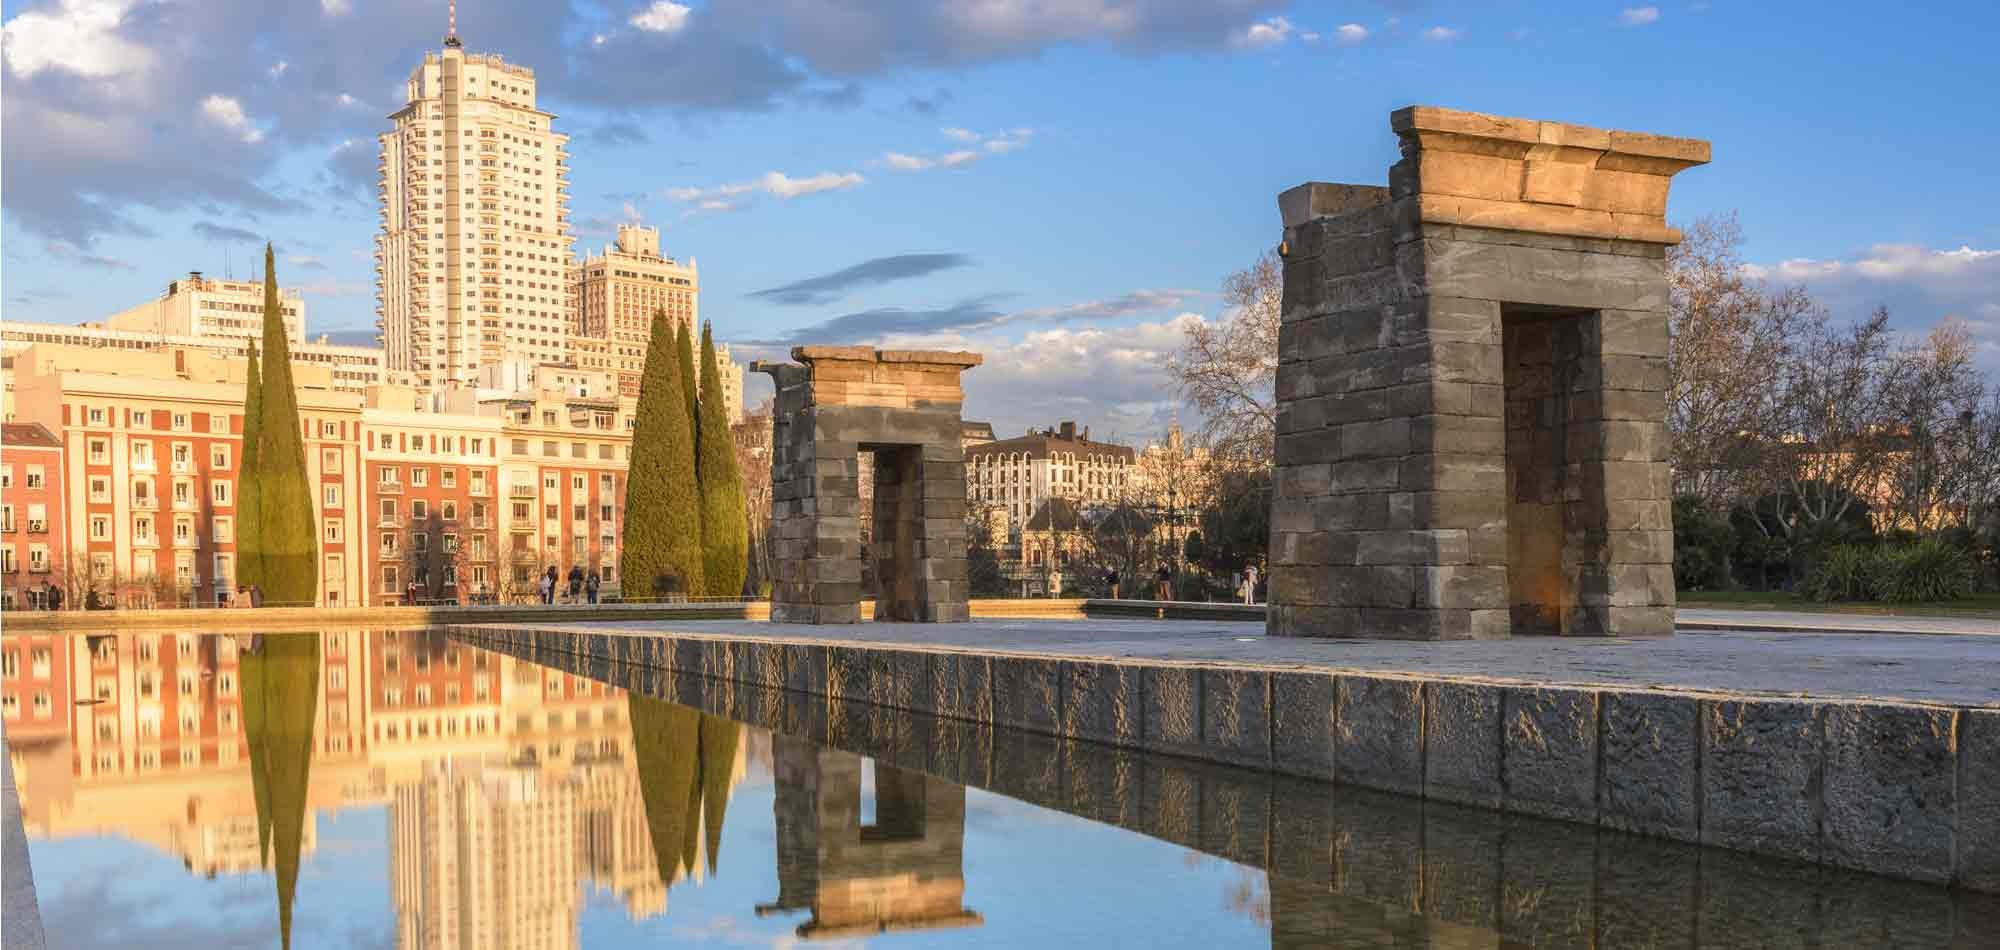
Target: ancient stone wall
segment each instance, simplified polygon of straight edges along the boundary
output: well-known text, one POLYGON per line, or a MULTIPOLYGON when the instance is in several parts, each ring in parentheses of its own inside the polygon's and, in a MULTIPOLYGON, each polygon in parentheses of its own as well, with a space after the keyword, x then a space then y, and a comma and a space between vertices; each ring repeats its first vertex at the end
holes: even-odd
POLYGON ((967 619, 964 459, 960 436, 963 395, 959 375, 981 361, 977 354, 808 346, 793 348, 794 363, 753 363, 752 370, 771 374, 777 386, 773 419, 771 540, 775 564, 771 617, 777 622, 852 623, 860 620, 864 557, 874 560, 876 620, 961 621, 967 619), (873 500, 874 544, 863 549, 859 456, 872 452, 876 483, 873 500))
POLYGON ((1387 188, 1309 183, 1280 195, 1285 235, 1269 630, 1275 635, 1436 639, 1496 638, 1513 634, 1662 635, 1672 631, 1671 508, 1665 452, 1666 247, 1680 238, 1663 220, 1671 175, 1709 159, 1705 142, 1413 106, 1391 116, 1403 150, 1387 188))

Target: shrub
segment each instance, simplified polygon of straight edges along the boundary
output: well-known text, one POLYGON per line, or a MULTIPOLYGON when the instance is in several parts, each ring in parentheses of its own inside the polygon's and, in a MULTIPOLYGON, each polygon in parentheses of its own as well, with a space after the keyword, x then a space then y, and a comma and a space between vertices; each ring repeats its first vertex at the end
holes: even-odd
POLYGON ((1677 587, 1684 590, 1720 589, 1729 586, 1728 560, 1730 552, 1736 541, 1729 521, 1708 508, 1698 496, 1682 495, 1673 501, 1674 535, 1674 574, 1677 587))
POLYGON ((1875 596, 1874 582, 1877 571, 1877 557, 1874 551, 1854 545, 1839 545, 1826 550, 1815 567, 1798 586, 1797 593, 1805 599, 1820 602, 1873 600, 1875 596))
POLYGON ((1907 603, 1952 600, 1970 596, 1974 591, 1975 566, 1972 557, 1962 548, 1937 539, 1926 539, 1912 544, 1879 550, 1872 580, 1875 596, 1884 602, 1907 603))

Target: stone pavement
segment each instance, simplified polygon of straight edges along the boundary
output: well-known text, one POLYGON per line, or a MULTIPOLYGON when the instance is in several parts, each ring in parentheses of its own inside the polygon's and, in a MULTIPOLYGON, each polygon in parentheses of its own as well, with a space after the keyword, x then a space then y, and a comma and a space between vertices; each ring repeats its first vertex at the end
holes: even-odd
MULTIPOLYGON (((1658 689, 1753 696, 1875 700, 2000 707, 2000 638, 1992 623, 1911 618, 1907 623, 1934 636, 1871 636, 1843 633, 1691 631, 1661 639, 1552 638, 1443 642, 1285 638, 1265 637, 1262 623, 1123 619, 1061 620, 975 620, 966 624, 868 623, 853 625, 774 624, 742 621, 679 621, 538 625, 535 629, 596 633, 692 634, 1096 658, 1233 663, 1528 684, 1658 689)), ((1827 615, 1771 613, 1770 624, 1797 617, 1819 624, 1827 615)), ((1702 611, 1739 617, 1744 611, 1702 611)), ((1854 618, 1879 624, 1882 618, 1854 618)))
POLYGON ((1680 630, 1779 630, 1836 633, 1890 633, 2000 636, 2000 619, 1974 616, 1920 616, 1885 613, 1857 613, 1680 607, 1677 612, 1677 625, 1680 630))
POLYGON ((4 737, 0 735, 0 838, 4 838, 4 847, 0 849, 0 879, 5 879, 0 902, 0 944, 11 950, 40 950, 45 944, 15 781, 4 737))

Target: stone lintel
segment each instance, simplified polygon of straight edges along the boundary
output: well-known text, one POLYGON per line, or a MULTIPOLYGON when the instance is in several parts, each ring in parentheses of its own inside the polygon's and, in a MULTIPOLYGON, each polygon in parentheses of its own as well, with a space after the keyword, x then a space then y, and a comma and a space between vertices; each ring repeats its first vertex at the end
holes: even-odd
POLYGON ((969 368, 983 363, 983 356, 977 353, 961 351, 901 350, 879 350, 865 345, 843 346, 821 345, 805 345, 792 348, 791 354, 794 360, 809 364, 822 361, 841 361, 936 365, 969 368))

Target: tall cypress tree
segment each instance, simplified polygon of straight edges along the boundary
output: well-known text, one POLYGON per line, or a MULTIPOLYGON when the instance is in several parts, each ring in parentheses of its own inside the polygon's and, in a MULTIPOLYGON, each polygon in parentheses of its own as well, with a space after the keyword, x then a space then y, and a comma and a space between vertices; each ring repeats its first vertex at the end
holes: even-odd
POLYGON ((678 324, 674 342, 682 384, 685 409, 693 427, 689 430, 698 439, 699 413, 697 409, 699 377, 694 361, 690 323, 678 324))
POLYGON ((318 586, 315 507, 308 481, 302 432, 271 248, 267 243, 264 297, 262 397, 257 448, 258 472, 245 474, 256 479, 260 522, 257 547, 266 602, 277 604, 310 604, 315 602, 318 586))
POLYGON ((728 422, 711 327, 705 324, 701 333, 697 471, 702 503, 702 529, 706 591, 713 596, 737 596, 742 593, 747 565, 747 539, 746 505, 732 435, 728 422))
POLYGON ((261 429, 263 395, 258 347, 254 341, 249 345, 242 434, 240 439, 235 520, 236 583, 241 588, 261 587, 264 581, 262 557, 261 491, 259 487, 258 442, 261 429))
POLYGON ((624 595, 629 599, 651 598, 677 580, 680 592, 698 595, 704 588, 698 487, 694 461, 693 421, 686 409, 685 392, 674 347, 675 336, 663 311, 655 311, 642 377, 626 490, 626 515, 620 567, 624 595))

